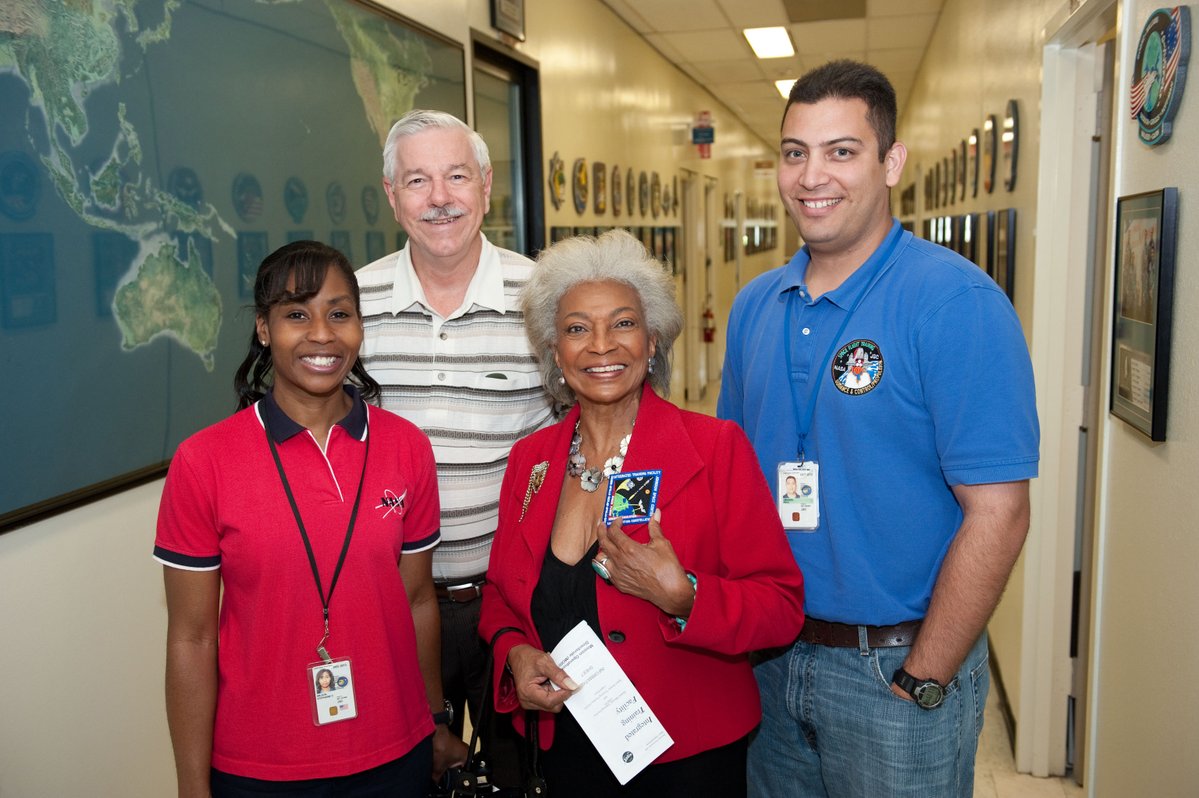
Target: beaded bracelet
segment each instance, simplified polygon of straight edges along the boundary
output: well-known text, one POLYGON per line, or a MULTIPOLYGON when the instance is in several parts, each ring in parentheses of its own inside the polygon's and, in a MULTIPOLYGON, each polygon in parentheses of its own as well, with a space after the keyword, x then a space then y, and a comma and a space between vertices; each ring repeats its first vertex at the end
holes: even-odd
MULTIPOLYGON (((695 575, 690 572, 685 572, 686 577, 690 582, 693 588, 693 598, 697 591, 697 579, 695 575)), ((678 625, 681 632, 686 628, 687 621, 684 617, 676 616, 673 619, 678 625)))

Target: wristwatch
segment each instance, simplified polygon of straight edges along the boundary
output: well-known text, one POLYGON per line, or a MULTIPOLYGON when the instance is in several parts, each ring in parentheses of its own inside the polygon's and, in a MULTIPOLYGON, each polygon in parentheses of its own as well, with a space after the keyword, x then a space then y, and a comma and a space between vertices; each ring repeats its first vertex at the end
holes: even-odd
POLYGON ((927 710, 933 710, 942 705, 945 695, 945 687, 934 679, 917 679, 907 672, 901 667, 895 671, 892 681, 911 696, 918 707, 927 710))
POLYGON ((453 705, 449 699, 443 699, 444 710, 440 712, 436 712, 432 714, 433 721, 435 725, 445 725, 449 726, 453 721, 454 716, 453 705))

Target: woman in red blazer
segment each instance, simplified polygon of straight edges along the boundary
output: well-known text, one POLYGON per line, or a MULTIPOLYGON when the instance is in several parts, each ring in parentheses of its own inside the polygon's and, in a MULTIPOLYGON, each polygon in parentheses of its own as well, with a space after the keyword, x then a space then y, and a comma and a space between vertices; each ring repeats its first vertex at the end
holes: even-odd
POLYGON ((529 337, 542 363, 543 380, 558 400, 574 406, 563 422, 523 439, 512 449, 500 498, 499 521, 484 592, 480 632, 487 640, 498 634, 494 684, 497 710, 536 709, 550 795, 745 795, 746 739, 761 717, 759 695, 746 652, 792 643, 802 624, 802 578, 789 549, 773 500, 748 440, 736 424, 681 410, 655 394, 670 387, 670 348, 683 326, 671 278, 634 238, 621 230, 560 242, 543 253, 522 300, 529 337), (586 621, 606 645, 675 743, 622 788, 563 704, 578 686, 547 654, 578 621, 586 621), (617 472, 661 470, 655 519, 638 525, 602 522, 608 480, 617 472))

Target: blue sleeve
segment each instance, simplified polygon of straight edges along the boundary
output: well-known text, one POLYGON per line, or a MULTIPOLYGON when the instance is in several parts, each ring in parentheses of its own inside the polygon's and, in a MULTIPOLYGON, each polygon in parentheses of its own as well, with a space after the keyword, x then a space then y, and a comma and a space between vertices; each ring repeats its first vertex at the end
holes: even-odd
POLYGON ((1020 322, 1006 296, 994 286, 972 285, 951 296, 920 323, 916 331, 922 387, 932 420, 942 472, 949 486, 1017 481, 1036 477, 1039 454, 1039 432, 1031 362, 1020 322))

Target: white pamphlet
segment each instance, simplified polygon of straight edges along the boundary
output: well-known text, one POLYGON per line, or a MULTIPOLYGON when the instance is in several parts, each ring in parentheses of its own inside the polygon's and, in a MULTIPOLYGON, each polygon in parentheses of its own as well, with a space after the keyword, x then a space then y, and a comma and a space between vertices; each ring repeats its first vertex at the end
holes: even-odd
POLYGON ((571 630, 551 652, 553 659, 580 687, 565 704, 622 786, 672 745, 673 741, 616 660, 584 620, 571 630))

